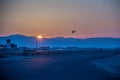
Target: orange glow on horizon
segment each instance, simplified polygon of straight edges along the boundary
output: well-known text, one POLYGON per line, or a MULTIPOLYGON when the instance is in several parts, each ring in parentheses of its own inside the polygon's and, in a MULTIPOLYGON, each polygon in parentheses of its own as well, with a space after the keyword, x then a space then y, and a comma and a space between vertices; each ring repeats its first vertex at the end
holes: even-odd
POLYGON ((42 35, 38 35, 37 37, 38 39, 42 39, 44 37, 42 35))

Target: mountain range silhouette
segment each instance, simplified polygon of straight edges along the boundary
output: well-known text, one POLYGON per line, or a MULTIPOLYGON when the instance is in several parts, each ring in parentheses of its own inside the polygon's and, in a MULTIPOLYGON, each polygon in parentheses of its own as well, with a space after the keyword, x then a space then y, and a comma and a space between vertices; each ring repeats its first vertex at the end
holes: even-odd
POLYGON ((40 46, 44 46, 59 47, 73 47, 88 48, 115 48, 120 47, 120 38, 113 38, 109 37, 99 38, 90 38, 82 39, 74 38, 70 37, 70 38, 59 37, 47 38, 43 38, 42 40, 38 40, 38 39, 32 36, 27 36, 19 34, 15 34, 13 35, 5 36, 1 36, 0 39, 0 44, 6 44, 6 39, 9 39, 7 38, 11 39, 12 43, 14 43, 18 45, 18 47, 35 47, 36 43, 40 48, 40 46))

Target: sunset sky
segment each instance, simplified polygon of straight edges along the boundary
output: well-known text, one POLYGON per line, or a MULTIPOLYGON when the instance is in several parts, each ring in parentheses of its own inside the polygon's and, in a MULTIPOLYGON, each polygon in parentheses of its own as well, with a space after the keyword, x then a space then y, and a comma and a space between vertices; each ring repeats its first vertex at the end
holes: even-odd
POLYGON ((119 33, 120 31, 119 26, 120 28, 119 19, 119 11, 120 5, 119 7, 120 0, 0 0, 1 14, 0 13, 1 18, 0 23, 0 35, 20 34, 22 34, 30 36, 35 36, 39 34, 44 36, 45 37, 56 37, 60 36, 65 37, 76 37, 80 38, 95 37, 120 37, 119 33), (73 29, 77 31, 76 33, 72 34, 71 32, 73 29))

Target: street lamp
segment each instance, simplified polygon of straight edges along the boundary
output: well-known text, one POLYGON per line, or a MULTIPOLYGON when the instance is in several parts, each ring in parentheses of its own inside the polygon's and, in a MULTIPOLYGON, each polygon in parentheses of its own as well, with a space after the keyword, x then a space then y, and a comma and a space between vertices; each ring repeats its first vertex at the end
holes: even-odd
POLYGON ((38 40, 44 39, 43 38, 43 36, 42 35, 38 35, 36 39, 36 48, 38 48, 38 40))

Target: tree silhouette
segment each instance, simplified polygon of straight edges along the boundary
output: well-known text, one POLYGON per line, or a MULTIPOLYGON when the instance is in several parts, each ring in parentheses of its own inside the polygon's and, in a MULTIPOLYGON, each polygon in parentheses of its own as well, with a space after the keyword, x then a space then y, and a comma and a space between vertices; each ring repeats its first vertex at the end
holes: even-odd
POLYGON ((11 40, 9 39, 6 40, 7 43, 11 43, 11 40))

